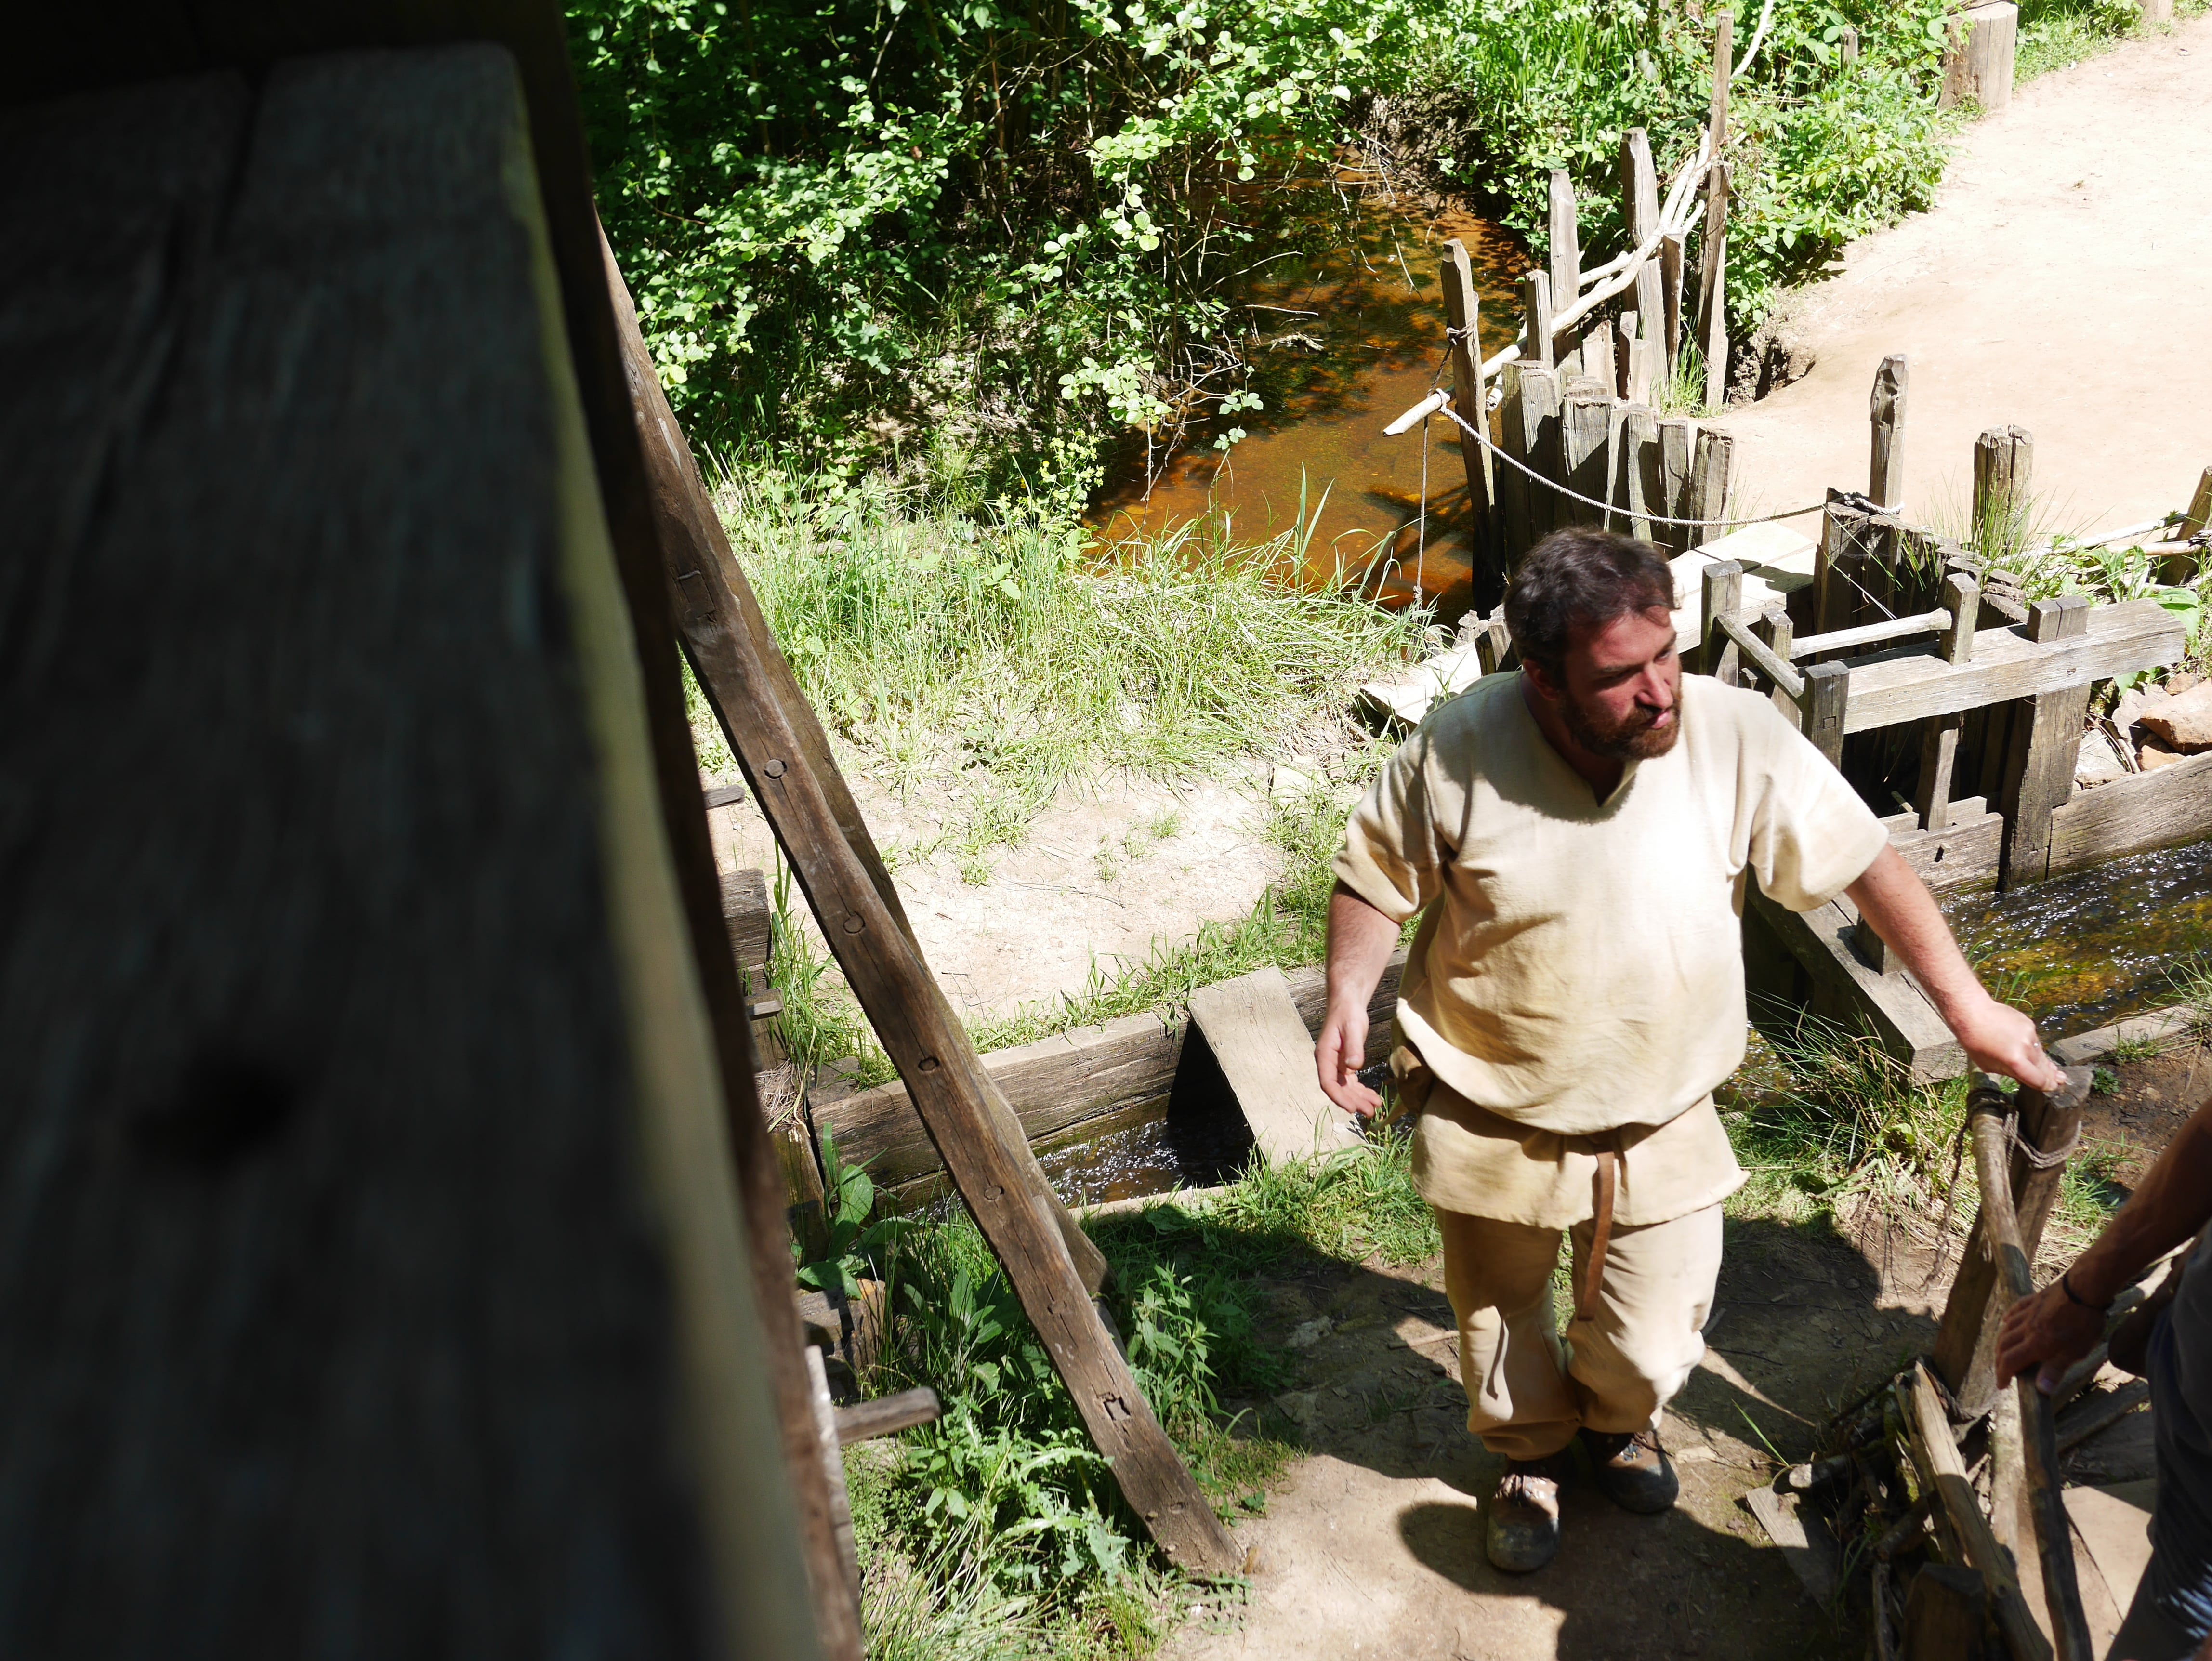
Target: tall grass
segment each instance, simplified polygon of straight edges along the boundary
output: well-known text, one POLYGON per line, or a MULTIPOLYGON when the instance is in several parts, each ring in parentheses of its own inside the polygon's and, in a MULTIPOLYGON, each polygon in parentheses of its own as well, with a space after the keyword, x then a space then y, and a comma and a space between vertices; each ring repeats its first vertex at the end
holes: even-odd
POLYGON ((1301 586, 1299 535, 1242 546, 1198 526, 1100 552, 1088 550, 1084 529, 1001 506, 982 519, 879 490, 834 496, 778 471, 752 470, 728 475, 719 496, 732 546, 805 693, 866 768, 895 788, 951 785, 969 820, 1004 841, 1060 787, 1115 768, 1156 777, 1186 776, 1262 753, 1305 723, 1337 719, 1362 671, 1397 656, 1419 639, 1420 616, 1390 613, 1338 584, 1301 586))

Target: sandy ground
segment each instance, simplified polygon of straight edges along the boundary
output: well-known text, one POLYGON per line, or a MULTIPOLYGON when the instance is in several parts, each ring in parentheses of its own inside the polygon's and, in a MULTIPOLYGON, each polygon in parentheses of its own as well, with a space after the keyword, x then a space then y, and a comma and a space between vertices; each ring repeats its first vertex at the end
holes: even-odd
POLYGON ((1972 441, 1985 428, 2014 423, 2035 435, 2035 480, 2057 530, 2116 528, 2186 504, 2200 471, 2212 461, 2212 404, 2201 392, 2212 365, 2212 220, 2203 199, 2212 157, 2212 20, 2200 19, 2029 83, 2004 111, 1966 131, 1934 210, 1849 248, 1841 277, 1802 295, 1795 318, 1817 362, 1808 376, 1753 407, 1729 411, 1725 424, 1740 440, 1747 500, 1766 510, 1821 501, 1826 486, 1864 489, 1869 477, 1869 389, 1882 356, 1901 351, 1909 360, 1905 507, 1937 524, 1971 493, 1972 441))
MULTIPOLYGON (((1280 870, 1281 855, 1266 838, 1265 780, 1168 783, 1109 777, 1084 793, 1068 792, 1030 822, 1019 845, 991 849, 988 883, 967 882, 953 854, 901 861, 897 849, 927 846, 939 826, 931 800, 920 794, 902 802, 854 776, 854 788, 873 834, 894 865, 894 879, 926 957, 955 1007, 972 1019, 1083 992, 1094 968, 1110 979, 1121 962, 1143 962, 1158 942, 1171 946, 1191 939, 1206 922, 1231 922, 1248 914, 1280 870)), ((748 866, 772 873, 773 837, 750 799, 711 812, 718 861, 724 872, 748 866)))

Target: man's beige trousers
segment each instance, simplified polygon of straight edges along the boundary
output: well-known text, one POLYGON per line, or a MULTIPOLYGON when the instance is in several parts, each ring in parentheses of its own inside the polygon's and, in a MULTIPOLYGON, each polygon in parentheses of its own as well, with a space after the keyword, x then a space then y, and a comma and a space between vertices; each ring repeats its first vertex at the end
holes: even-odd
MULTIPOLYGON (((1613 1229, 1593 1318, 1571 1320, 1563 1340, 1554 1318, 1552 1279, 1559 1252, 1560 1232, 1439 1210, 1447 1293, 1458 1320, 1462 1378, 1469 1403, 1468 1427, 1492 1451, 1517 1459, 1541 1459, 1565 1447, 1579 1427, 1626 1433, 1656 1426, 1662 1406, 1680 1389, 1705 1352, 1700 1332, 1709 1314, 1722 1256, 1722 1208, 1717 1204, 1668 1222, 1613 1229)), ((1571 1228, 1577 1287, 1594 1226, 1588 1219, 1571 1228)))

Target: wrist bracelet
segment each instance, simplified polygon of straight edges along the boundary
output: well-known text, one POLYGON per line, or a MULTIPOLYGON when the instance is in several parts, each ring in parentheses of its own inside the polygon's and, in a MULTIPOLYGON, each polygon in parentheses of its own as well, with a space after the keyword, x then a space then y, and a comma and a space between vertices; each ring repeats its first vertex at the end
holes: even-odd
POLYGON ((2104 1305, 2092 1304, 2079 1295, 2070 1285, 2070 1270, 2063 1272, 2058 1283, 2068 1299, 2077 1305, 2100 1313, 2106 1312, 2110 1307, 2109 1301, 2104 1305))

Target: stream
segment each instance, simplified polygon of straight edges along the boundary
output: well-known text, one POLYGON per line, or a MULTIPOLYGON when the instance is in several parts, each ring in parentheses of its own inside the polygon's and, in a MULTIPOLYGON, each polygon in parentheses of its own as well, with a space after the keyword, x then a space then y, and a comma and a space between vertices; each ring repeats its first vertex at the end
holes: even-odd
POLYGON ((1511 343, 1519 330, 1514 286, 1530 258, 1501 228, 1459 210, 1417 216, 1370 197, 1359 204, 1346 243, 1322 258, 1280 257, 1245 301, 1252 332, 1250 386, 1265 408, 1214 421, 1147 484, 1146 458, 1139 453, 1096 502, 1089 520, 1103 542, 1165 534, 1211 519, 1241 542, 1304 533, 1304 577, 1316 587, 1363 578, 1388 603, 1412 603, 1465 580, 1470 568, 1462 520, 1467 490, 1456 429, 1441 417, 1427 425, 1428 518, 1425 554, 1420 527, 1424 442, 1419 431, 1388 439, 1382 428, 1426 395, 1443 359, 1445 322, 1437 266, 1442 243, 1455 236, 1468 247, 1480 295, 1480 339, 1486 356, 1511 343), (1224 453, 1211 447, 1233 423, 1247 434, 1224 453))

